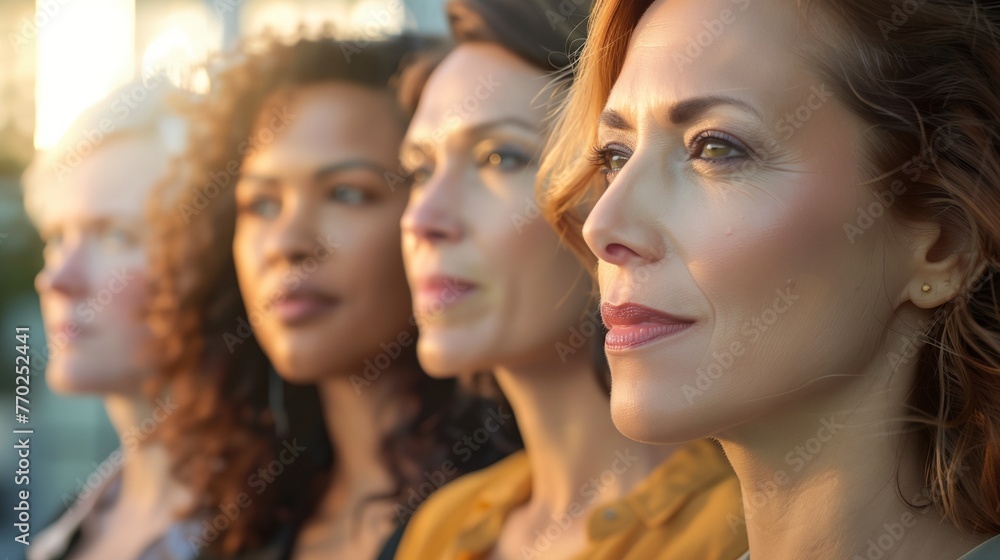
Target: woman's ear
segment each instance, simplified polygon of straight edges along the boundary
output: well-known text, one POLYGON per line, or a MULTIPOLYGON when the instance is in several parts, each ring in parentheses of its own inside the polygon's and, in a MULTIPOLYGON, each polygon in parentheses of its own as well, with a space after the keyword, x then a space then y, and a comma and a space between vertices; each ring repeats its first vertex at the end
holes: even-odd
POLYGON ((908 227, 913 237, 911 242, 913 265, 910 269, 914 271, 900 294, 902 301, 910 300, 919 308, 930 309, 940 306, 960 295, 963 290, 967 289, 966 281, 971 262, 971 240, 945 230, 940 223, 928 221, 908 227))

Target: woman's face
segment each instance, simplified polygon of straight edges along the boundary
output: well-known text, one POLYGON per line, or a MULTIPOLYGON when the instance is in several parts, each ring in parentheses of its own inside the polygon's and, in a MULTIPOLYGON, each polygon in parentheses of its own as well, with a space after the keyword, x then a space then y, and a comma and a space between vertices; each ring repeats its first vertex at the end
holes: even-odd
POLYGON ((62 177, 32 195, 40 197, 34 217, 44 243, 44 265, 35 280, 49 344, 49 360, 46 367, 46 381, 54 390, 72 393, 135 393, 151 370, 151 362, 145 354, 150 336, 142 316, 147 296, 146 273, 147 262, 145 210, 147 199, 156 183, 166 175, 168 157, 162 146, 153 140, 136 138, 121 138, 104 143, 62 177))
POLYGON ((383 369, 405 353, 406 340, 412 345, 415 328, 409 321, 411 305, 399 250, 399 222, 409 190, 398 174, 398 146, 403 134, 402 119, 389 93, 346 83, 333 82, 293 90, 284 107, 277 101, 263 110, 252 137, 273 140, 262 144, 244 159, 236 188, 237 218, 233 250, 240 288, 254 332, 279 373, 292 381, 315 382, 328 375, 361 373, 367 367, 366 360, 383 369), (274 116, 279 114, 290 115, 286 122, 274 116))
POLYGON ((863 126, 796 54, 798 16, 794 3, 764 0, 750 4, 740 0, 681 1, 659 0, 643 16, 629 45, 626 60, 601 117, 598 140, 609 186, 585 223, 584 238, 600 260, 599 275, 604 320, 611 328, 606 345, 613 374, 612 415, 621 432, 643 441, 680 441, 717 433, 822 393, 828 396, 871 368, 884 366, 887 354, 901 339, 890 331, 893 310, 905 301, 910 264, 899 224, 885 212, 857 235, 850 229, 877 198, 861 182, 859 146, 863 126))
POLYGON ((581 322, 591 284, 572 253, 562 248, 555 233, 540 214, 534 192, 538 153, 545 139, 542 128, 545 111, 536 100, 547 81, 546 75, 499 47, 486 44, 463 44, 456 48, 432 74, 406 136, 401 156, 405 167, 413 173, 414 185, 403 220, 403 252, 420 330, 418 354, 423 367, 432 374, 446 375, 488 368, 560 359, 559 344, 570 338, 570 329, 581 322))

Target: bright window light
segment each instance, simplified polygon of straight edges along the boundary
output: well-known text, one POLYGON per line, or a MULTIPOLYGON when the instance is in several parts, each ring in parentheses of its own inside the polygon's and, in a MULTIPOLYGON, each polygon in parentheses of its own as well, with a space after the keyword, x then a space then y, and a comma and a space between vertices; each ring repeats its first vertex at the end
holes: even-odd
POLYGON ((54 146, 79 114, 84 110, 132 78, 135 64, 135 0, 37 0, 36 7, 38 25, 37 46, 36 111, 35 147, 41 150, 54 146))

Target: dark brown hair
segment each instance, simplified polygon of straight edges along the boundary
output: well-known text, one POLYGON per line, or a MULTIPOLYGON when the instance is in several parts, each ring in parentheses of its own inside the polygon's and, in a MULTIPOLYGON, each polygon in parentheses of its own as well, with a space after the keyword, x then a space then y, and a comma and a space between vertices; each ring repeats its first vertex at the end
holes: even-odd
MULTIPOLYGON (((451 0, 447 4, 448 18, 454 41, 458 43, 486 43, 493 44, 513 53, 532 66, 551 73, 552 81, 547 88, 549 95, 545 101, 552 107, 556 107, 572 81, 574 64, 585 43, 587 17, 591 4, 591 0, 451 0)), ((426 52, 403 72, 399 98, 401 104, 411 115, 415 112, 425 85, 433 72, 449 53, 453 46, 443 46, 426 52)), ((593 360, 599 386, 610 394, 610 374, 602 342, 607 331, 602 322, 596 328, 593 360)), ((480 393, 502 401, 503 396, 489 374, 479 374, 482 378, 477 383, 480 393)), ((545 189, 539 189, 539 194, 545 195, 545 189)))
MULTIPOLYGON (((1000 6, 994 3, 945 0, 874 2, 867 0, 815 0, 799 3, 808 36, 804 53, 845 105, 869 124, 864 143, 867 173, 874 189, 887 189, 900 172, 919 168, 890 208, 899 218, 935 219, 947 235, 965 242, 969 263, 965 290, 937 310, 934 322, 925 330, 911 403, 919 415, 914 422, 927 452, 923 467, 930 502, 959 529, 971 533, 1000 534, 1000 296, 996 276, 1000 269, 1000 34, 1000 6), (808 16, 813 6, 818 11, 816 20, 808 16), (918 166, 909 165, 917 154, 918 166)), ((580 58, 579 77, 564 107, 541 171, 551 182, 545 215, 588 262, 595 262, 580 235, 585 214, 602 192, 594 165, 586 159, 587 148, 595 143, 598 118, 622 66, 631 33, 653 0, 598 0, 592 15, 591 38, 580 58)))
MULTIPOLYGON (((411 52, 425 45, 425 40, 405 36, 357 43, 324 38, 283 41, 267 37, 252 39, 233 51, 209 61, 210 89, 206 96, 178 99, 179 111, 192 121, 187 173, 179 190, 166 183, 154 198, 153 221, 158 247, 151 260, 153 299, 150 319, 158 345, 166 356, 153 390, 170 387, 182 408, 163 429, 178 474, 200 499, 200 513, 217 514, 221 505, 235 503, 253 473, 274 459, 286 440, 297 438, 306 449, 262 494, 253 496, 253 506, 242 512, 212 547, 225 554, 260 547, 284 525, 297 526, 308 517, 324 492, 334 460, 314 387, 294 387, 277 377, 246 323, 247 311, 239 292, 232 250, 236 214, 233 190, 244 155, 251 149, 256 120, 273 94, 317 83, 343 81, 393 93, 394 77, 411 52)), ((436 380, 424 375, 414 359, 411 377, 389 380, 420 402, 416 415, 385 438, 382 450, 398 480, 397 500, 423 481, 424 471, 438 469, 470 416, 481 408, 458 395, 454 380, 436 380)), ((496 457, 480 457, 458 466, 458 475, 496 457)), ((401 127, 407 122, 400 110, 401 127)))

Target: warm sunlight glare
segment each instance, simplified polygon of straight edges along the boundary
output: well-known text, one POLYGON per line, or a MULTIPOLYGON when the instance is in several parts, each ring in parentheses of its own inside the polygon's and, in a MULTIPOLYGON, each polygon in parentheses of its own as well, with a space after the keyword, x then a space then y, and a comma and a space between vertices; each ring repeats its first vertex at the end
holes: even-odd
POLYGON ((61 0, 57 2, 38 0, 35 9, 55 11, 45 20, 45 25, 39 25, 37 58, 36 117, 35 148, 45 149, 53 146, 80 112, 132 78, 134 63, 135 25, 135 0, 61 0))

